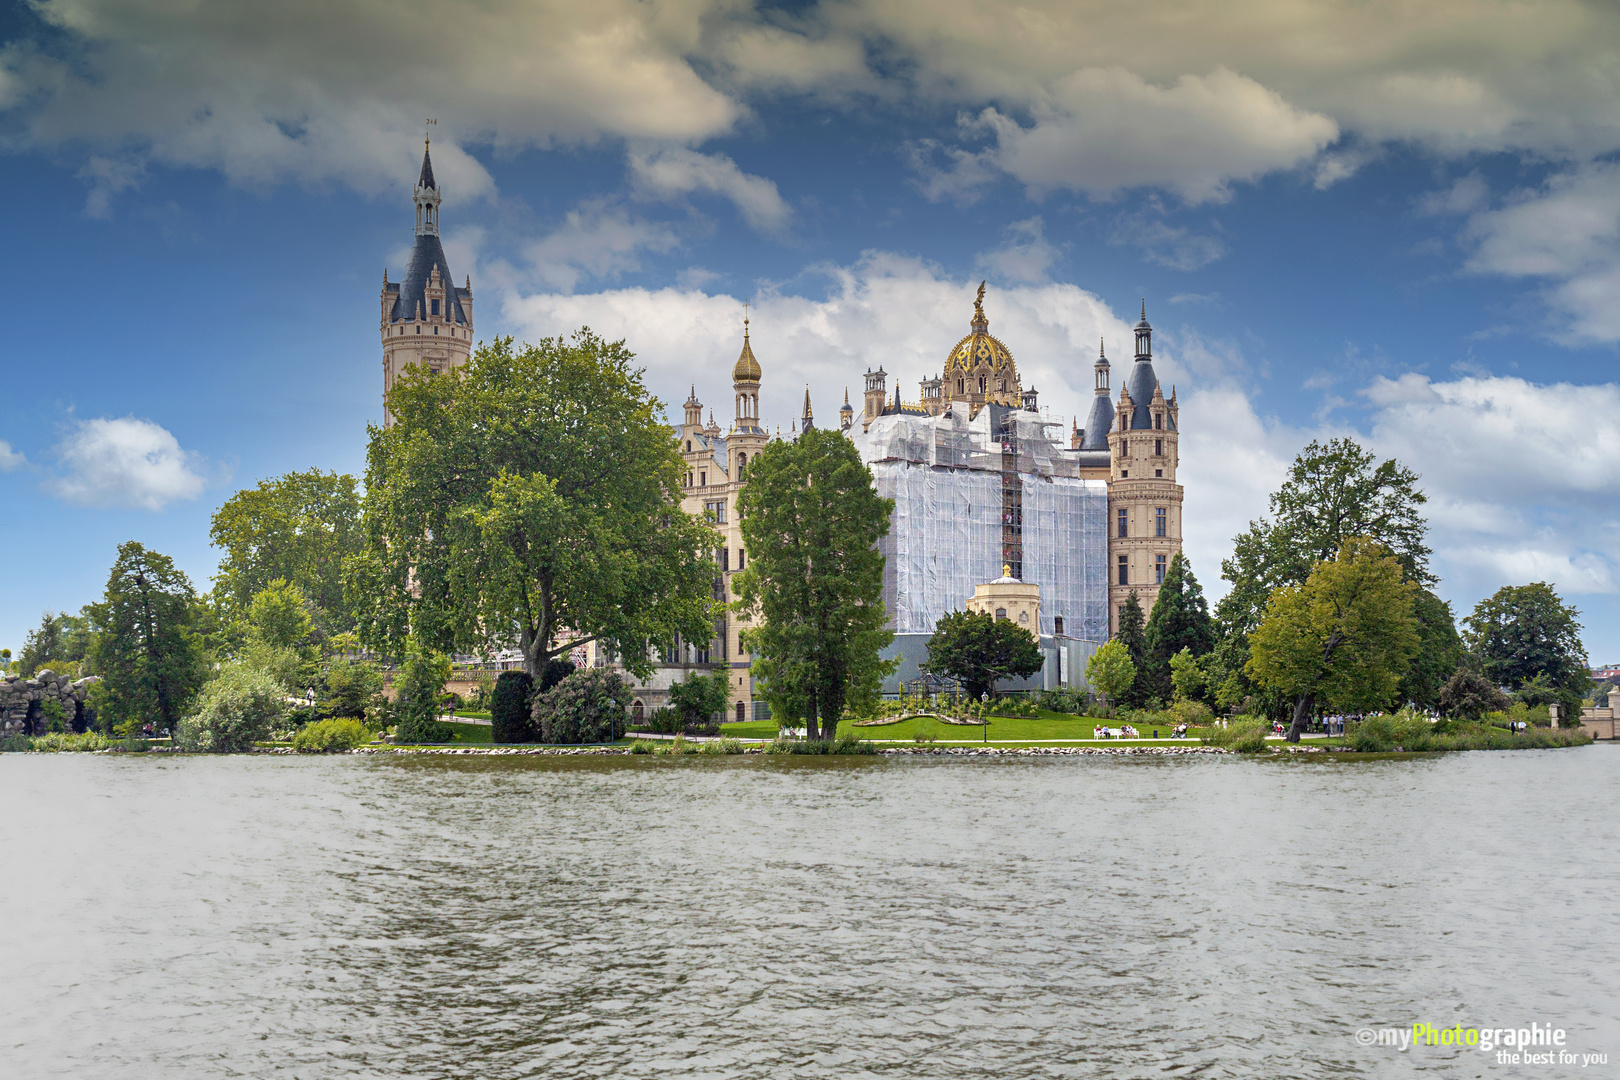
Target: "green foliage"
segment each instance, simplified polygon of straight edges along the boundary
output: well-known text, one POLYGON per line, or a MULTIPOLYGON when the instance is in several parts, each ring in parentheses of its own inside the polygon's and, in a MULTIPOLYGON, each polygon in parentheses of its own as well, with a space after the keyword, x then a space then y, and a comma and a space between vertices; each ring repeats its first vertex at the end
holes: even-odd
POLYGON ((1515 733, 1493 725, 1468 722, 1429 723, 1425 718, 1408 710, 1399 713, 1370 716, 1347 730, 1346 745, 1357 752, 1380 753, 1398 751, 1408 752, 1560 748, 1589 744, 1591 737, 1581 730, 1530 727, 1527 731, 1515 733))
POLYGON ((1551 585, 1541 581, 1522 586, 1506 586, 1479 603, 1464 621, 1467 631, 1467 644, 1483 674, 1497 684, 1518 690, 1539 677, 1548 692, 1541 691, 1538 696, 1559 701, 1566 717, 1577 717, 1590 685, 1587 656, 1580 637, 1579 611, 1565 604, 1551 585))
POLYGON ((46 610, 42 614, 41 625, 27 633, 17 661, 19 674, 29 678, 46 665, 48 661, 65 652, 66 644, 63 633, 62 616, 46 610))
POLYGON ((479 347, 466 363, 440 375, 414 367, 397 379, 387 398, 396 422, 386 429, 371 429, 363 517, 364 544, 349 576, 362 639, 374 647, 397 648, 410 631, 434 649, 473 653, 511 644, 522 650, 530 676, 539 679, 546 661, 592 639, 607 640, 628 669, 643 679, 653 671, 647 641, 704 640, 712 633, 713 530, 680 509, 685 467, 658 400, 651 396, 624 343, 607 343, 587 330, 514 351, 510 337, 479 347), (565 628, 580 636, 559 641, 565 628))
POLYGON ((306 653, 294 648, 278 648, 267 643, 254 641, 247 644, 242 650, 238 662, 248 667, 262 672, 276 681, 287 695, 301 697, 314 676, 314 664, 306 653))
POLYGON ((575 672, 535 699, 532 713, 542 741, 549 744, 610 743, 623 736, 631 695, 622 678, 615 672, 604 669, 588 669, 575 672))
POLYGON ((338 659, 331 662, 325 674, 325 688, 324 709, 334 717, 364 718, 367 707, 373 696, 382 690, 384 679, 374 664, 363 661, 338 659))
POLYGON ((370 742, 372 738, 372 731, 361 721, 347 717, 334 717, 307 725, 293 736, 292 747, 301 752, 337 752, 350 750, 370 742))
POLYGON ((95 732, 76 733, 60 732, 31 737, 23 736, 8 736, 0 746, 0 751, 67 752, 91 752, 107 750, 120 744, 116 741, 95 732))
POLYGON ((1486 677, 1476 672, 1461 669, 1450 677, 1437 697, 1437 705, 1444 716, 1476 722, 1489 712, 1505 710, 1512 704, 1506 695, 1486 677))
POLYGON ((800 755, 873 755, 879 752, 875 744, 846 736, 833 739, 800 739, 778 738, 765 749, 768 754, 800 755))
POLYGON ((1137 670, 1127 647, 1116 637, 1102 644, 1086 662, 1086 681, 1107 704, 1118 702, 1129 689, 1136 678, 1137 670))
POLYGON ((1184 648, 1170 657, 1169 665, 1174 696, 1179 701, 1207 702, 1213 695, 1210 674, 1205 663, 1193 654, 1189 648, 1184 648))
POLYGON ((534 680, 525 670, 503 670, 497 678, 491 704, 492 741, 498 743, 524 743, 534 741, 536 734, 531 721, 531 700, 533 693, 534 680))
POLYGON ((174 730, 189 709, 207 673, 203 654, 192 628, 196 596, 187 577, 175 567, 171 559, 132 541, 120 545, 102 601, 91 608, 95 634, 90 656, 95 671, 101 676, 99 707, 109 715, 106 721, 135 726, 148 723, 174 730))
POLYGON ((927 644, 928 658, 922 665, 924 671, 956 679, 970 698, 977 699, 993 691, 1001 679, 1026 677, 1042 669, 1043 657, 1036 639, 1032 634, 1009 620, 997 620, 987 612, 950 612, 940 618, 927 644))
POLYGON ((248 639, 277 648, 296 648, 307 644, 314 630, 314 624, 308 612, 308 601, 301 590, 284 579, 276 579, 253 596, 247 610, 248 639))
POLYGON ((198 699, 195 712, 180 723, 175 742, 183 749, 202 752, 231 753, 250 750, 256 741, 268 738, 271 732, 287 715, 284 688, 265 672, 240 663, 226 665, 204 688, 198 699))
POLYGON ((1084 693, 1072 687, 1059 687, 1049 691, 1042 692, 1038 699, 1041 708, 1054 712, 1075 715, 1082 715, 1087 705, 1087 699, 1084 693))
POLYGON ((1465 649, 1458 633, 1449 603, 1441 600, 1425 588, 1414 593, 1414 614, 1417 620, 1417 649, 1400 684, 1397 696, 1399 700, 1429 710, 1437 709, 1442 689, 1457 671, 1465 656, 1465 649))
POLYGON ((1296 739, 1318 704, 1341 711, 1369 711, 1390 703, 1418 643, 1412 597, 1418 586, 1405 580, 1401 564, 1372 540, 1350 539, 1334 560, 1318 564, 1303 585, 1284 586, 1275 592, 1260 627, 1251 635, 1249 673, 1258 683, 1296 700, 1291 738, 1296 739))
POLYGON ((1132 662, 1136 677, 1120 695, 1119 703, 1132 708, 1143 708, 1152 696, 1155 687, 1149 686, 1145 674, 1148 665, 1144 614, 1136 591, 1132 590, 1120 612, 1118 629, 1115 637, 1126 649, 1132 662))
POLYGON ((763 694, 778 719, 803 722, 811 739, 831 739, 847 704, 858 703, 863 710, 875 698, 884 676, 899 662, 879 660, 879 652, 893 640, 882 599, 883 558, 875 545, 888 531, 892 502, 875 494, 871 473, 850 441, 840 433, 813 428, 792 442, 773 441, 750 462, 748 483, 738 499, 737 511, 749 560, 748 568, 734 578, 738 613, 758 615, 761 625, 745 634, 763 694))
POLYGON ((1232 722, 1228 728, 1213 728, 1200 739, 1202 744, 1215 746, 1236 753, 1249 754, 1264 753, 1268 750, 1266 739, 1270 731, 1270 724, 1262 718, 1245 717, 1232 722))
POLYGON ((451 663, 448 657, 428 649, 421 648, 414 639, 408 639, 406 659, 400 674, 395 742, 402 744, 431 744, 451 741, 448 726, 437 719, 439 696, 451 672, 451 663))
POLYGON ((358 551, 359 500, 356 477, 310 469, 259 482, 256 487, 238 491, 213 514, 210 533, 212 544, 225 552, 215 579, 214 594, 229 613, 245 613, 254 597, 278 580, 288 582, 312 602, 327 633, 348 628, 353 622, 343 595, 342 569, 344 560, 358 551))
POLYGON ((1145 666, 1137 678, 1143 682, 1146 696, 1166 700, 1174 693, 1171 659, 1183 650, 1199 658, 1213 650, 1216 639, 1215 627, 1200 585, 1184 555, 1178 551, 1172 557, 1148 619, 1144 633, 1145 666))
POLYGON ((684 728, 691 730, 708 726, 716 716, 723 713, 727 705, 729 690, 729 679, 727 673, 722 672, 707 676, 690 672, 684 681, 672 685, 670 689, 670 702, 679 713, 684 728))

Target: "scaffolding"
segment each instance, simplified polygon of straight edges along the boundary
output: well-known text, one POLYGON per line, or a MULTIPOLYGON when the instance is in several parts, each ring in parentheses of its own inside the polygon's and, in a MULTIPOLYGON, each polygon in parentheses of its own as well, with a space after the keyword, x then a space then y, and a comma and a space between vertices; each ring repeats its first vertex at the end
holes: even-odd
POLYGON ((1106 481, 1082 478, 1080 465, 1046 435, 1039 415, 992 404, 971 420, 950 412, 940 416, 892 415, 877 417, 867 431, 851 433, 873 475, 878 494, 895 501, 889 535, 879 544, 885 556, 884 597, 892 629, 898 633, 931 633, 940 616, 963 607, 976 586, 1000 576, 1005 563, 1018 578, 1041 586, 1041 635, 1053 635, 1057 616, 1063 618, 1066 636, 1095 641, 1107 640, 1106 481))

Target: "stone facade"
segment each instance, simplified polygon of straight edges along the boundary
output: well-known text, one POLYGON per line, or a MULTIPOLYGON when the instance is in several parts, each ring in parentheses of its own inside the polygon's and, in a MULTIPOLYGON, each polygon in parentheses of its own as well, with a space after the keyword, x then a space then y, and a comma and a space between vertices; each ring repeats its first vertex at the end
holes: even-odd
POLYGON ((32 679, 8 674, 0 685, 0 736, 44 734, 50 718, 45 704, 54 701, 62 707, 64 721, 71 730, 84 731, 86 715, 84 703, 90 687, 99 680, 93 676, 74 681, 49 669, 41 669, 32 679))
POLYGON ((1040 589, 1038 584, 1024 582, 1011 575, 1011 567, 1004 566, 1002 576, 990 582, 976 586, 973 595, 965 604, 966 610, 992 615, 995 619, 1012 621, 1033 635, 1040 636, 1040 589))

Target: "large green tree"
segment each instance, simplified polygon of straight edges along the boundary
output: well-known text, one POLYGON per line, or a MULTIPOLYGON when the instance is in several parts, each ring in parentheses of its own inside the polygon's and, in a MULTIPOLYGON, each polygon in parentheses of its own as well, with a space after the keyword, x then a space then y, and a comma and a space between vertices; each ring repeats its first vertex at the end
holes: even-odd
POLYGON ((1431 711, 1439 709, 1441 692, 1463 661, 1466 652, 1456 626, 1449 602, 1440 599, 1427 589, 1419 589, 1414 595, 1414 613, 1417 620, 1418 647, 1400 684, 1399 695, 1401 700, 1431 711))
POLYGON ((875 545, 888 531, 892 502, 875 494, 871 474, 848 437, 812 427, 793 442, 773 441, 749 463, 748 481, 738 498, 738 513, 750 564, 734 581, 737 611, 757 615, 761 624, 744 634, 763 693, 777 719, 805 722, 807 737, 831 740, 847 703, 872 701, 894 661, 881 661, 878 653, 892 641, 882 597, 883 557, 875 545))
POLYGON ((96 631, 90 657, 101 679, 98 706, 103 723, 152 724, 175 731, 205 679, 207 665, 192 626, 196 597, 188 577, 176 568, 170 558, 133 541, 120 545, 102 601, 91 608, 96 631))
POLYGON ((1033 634, 1007 619, 997 620, 987 612, 950 612, 939 619, 927 645, 928 659, 922 664, 924 671, 956 679, 970 698, 976 700, 994 691, 999 680, 1026 677, 1040 670, 1045 659, 1033 634))
POLYGON ((1200 585, 1193 573, 1190 562, 1178 551, 1172 558, 1148 619, 1144 633, 1144 670, 1138 673, 1138 679, 1147 681, 1147 695, 1168 701, 1174 695, 1170 659, 1185 649, 1194 657, 1203 656, 1213 650, 1216 640, 1215 627, 1200 585))
POLYGON ((1381 460, 1354 439, 1343 438, 1309 444, 1298 454, 1280 488, 1269 497, 1270 517, 1253 521, 1234 541, 1233 555, 1222 562, 1222 576, 1232 587, 1214 609, 1220 635, 1214 667, 1242 693, 1257 693, 1263 705, 1278 704, 1248 678, 1249 641, 1276 588, 1302 584, 1317 564, 1335 559, 1345 542, 1356 537, 1369 538, 1392 552, 1407 578, 1427 588, 1437 580, 1428 567, 1427 524, 1421 509, 1428 499, 1418 487, 1419 475, 1393 459, 1381 460))
POLYGON ((481 652, 514 645, 537 684, 549 660, 595 639, 610 643, 628 670, 644 678, 652 672, 651 644, 711 637, 714 531, 679 508, 684 467, 672 432, 623 342, 608 343, 587 330, 516 349, 509 337, 479 347, 466 363, 439 376, 420 368, 407 368, 386 397, 395 424, 370 431, 361 553, 351 560, 349 584, 363 641, 396 653, 412 633, 428 648, 449 652, 481 652))
POLYGON ((354 625, 343 592, 343 562, 358 551, 360 502, 355 477, 312 469, 269 479, 234 494, 213 515, 210 534, 213 545, 224 550, 213 592, 221 603, 240 615, 256 595, 280 578, 299 588, 319 609, 325 632, 336 632, 354 625))
POLYGON ((1088 685, 1101 696, 1105 705, 1116 704, 1122 696, 1128 692, 1136 677, 1137 671, 1128 649, 1116 638, 1102 643, 1087 661, 1086 678, 1088 685))
POLYGON ((1363 537, 1348 540, 1334 559, 1318 563, 1302 585, 1285 585, 1274 592, 1260 625, 1250 637, 1249 673, 1257 682, 1295 700, 1289 741, 1297 741, 1319 705, 1347 711, 1383 708, 1394 703, 1397 686, 1419 644, 1412 601, 1418 586, 1406 580, 1403 566, 1380 545, 1363 537))
POLYGON ((54 659, 63 658, 66 646, 63 623, 63 615, 46 610, 42 615, 40 625, 27 633, 23 646, 18 656, 19 672, 25 676, 32 676, 41 666, 54 659))
POLYGON ((1516 692, 1539 677, 1556 694, 1566 717, 1579 716, 1580 703, 1590 685, 1587 655, 1582 642, 1578 610, 1564 603, 1550 583, 1536 582, 1521 586, 1505 586, 1479 603, 1463 621, 1467 630, 1466 643, 1481 671, 1497 685, 1516 692))

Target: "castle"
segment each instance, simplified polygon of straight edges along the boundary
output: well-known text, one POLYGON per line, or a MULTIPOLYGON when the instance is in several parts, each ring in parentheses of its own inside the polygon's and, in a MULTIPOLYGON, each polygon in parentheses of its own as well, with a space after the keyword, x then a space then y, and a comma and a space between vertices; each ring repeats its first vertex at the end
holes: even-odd
MULTIPOLYGON (((884 598, 901 665, 887 689, 912 681, 937 618, 967 605, 981 585, 994 580, 1039 586, 1038 601, 1026 610, 1048 662, 1031 686, 1075 685, 1091 650, 1118 631, 1121 612, 1133 592, 1148 613, 1182 539, 1183 488, 1176 481, 1180 416, 1176 395, 1165 396, 1152 364, 1152 332, 1143 302, 1131 368, 1114 402, 1109 361, 1103 348, 1093 364, 1094 398, 1084 428, 1073 423, 1067 438, 1039 413, 1037 390, 1023 386, 1011 349, 990 333, 980 284, 967 334, 948 350, 940 375, 922 380, 917 403, 890 394, 883 368, 866 371, 862 411, 857 415, 846 390, 837 422, 872 471, 878 493, 895 501, 885 554, 884 598)), ((764 370, 754 353, 745 317, 741 349, 732 369, 734 416, 723 430, 691 390, 676 435, 685 467, 682 509, 707 516, 722 536, 715 555, 714 599, 735 600, 731 577, 747 565, 735 507, 751 460, 782 433, 767 433, 758 407, 764 370)), ((385 392, 409 364, 443 371, 466 360, 472 351, 472 288, 454 286, 439 238, 440 192, 426 147, 415 190, 415 240, 404 282, 382 284, 381 315, 385 392)), ((669 687, 693 671, 726 672, 730 689, 727 719, 765 718, 741 635, 750 622, 728 613, 705 642, 676 641, 659 646, 657 674, 635 690, 635 714, 667 703, 669 687)), ((790 437, 815 425, 808 386, 790 437)), ((592 646, 586 663, 612 663, 607 649, 592 646)))

